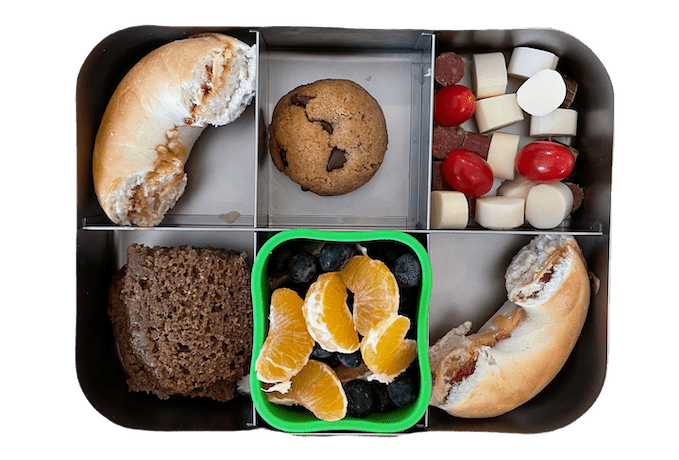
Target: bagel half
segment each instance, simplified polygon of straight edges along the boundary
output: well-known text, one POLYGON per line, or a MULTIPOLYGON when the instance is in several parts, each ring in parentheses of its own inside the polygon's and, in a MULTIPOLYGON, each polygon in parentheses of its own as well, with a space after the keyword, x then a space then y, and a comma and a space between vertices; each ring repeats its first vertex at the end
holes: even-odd
POLYGON ((207 33, 168 43, 146 55, 127 73, 115 90, 108 104, 96 137, 93 155, 93 177, 96 196, 105 213, 114 223, 147 227, 158 225, 184 192, 187 178, 183 168, 194 143, 207 125, 221 126, 232 122, 242 114, 254 96, 256 76, 256 49, 235 38, 221 34, 207 33))
POLYGON ((453 416, 465 418, 486 418, 502 415, 518 407, 534 397, 551 382, 564 365, 576 343, 586 319, 590 298, 590 284, 585 260, 575 239, 571 236, 555 235, 542 235, 535 238, 514 257, 506 271, 505 282, 509 298, 496 313, 474 334, 469 335, 471 323, 467 322, 452 330, 430 348, 429 354, 432 371, 432 395, 430 404, 444 410, 453 416))

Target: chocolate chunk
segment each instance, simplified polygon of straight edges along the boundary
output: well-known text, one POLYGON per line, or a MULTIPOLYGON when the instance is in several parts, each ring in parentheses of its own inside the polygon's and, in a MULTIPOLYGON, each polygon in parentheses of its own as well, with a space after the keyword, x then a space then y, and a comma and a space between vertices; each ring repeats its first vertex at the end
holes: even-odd
POLYGON ((461 148, 472 152, 477 154, 483 158, 483 159, 487 159, 491 140, 489 136, 485 136, 477 133, 467 132, 463 141, 461 148))
POLYGON ((314 96, 303 95, 297 94, 293 94, 291 97, 291 103, 296 106, 305 107, 307 107, 306 106, 310 100, 314 98, 314 96))
POLYGON ((346 162, 346 151, 336 148, 332 149, 326 168, 327 171, 330 172, 334 170, 342 168, 346 162))
POLYGON ((284 149, 280 149, 279 153, 280 157, 282 163, 284 168, 286 168, 288 167, 288 163, 286 158, 287 154, 287 151, 284 149))
POLYGON ((320 120, 319 122, 324 130, 330 134, 334 133, 333 132, 333 128, 332 126, 329 122, 322 120, 320 120))

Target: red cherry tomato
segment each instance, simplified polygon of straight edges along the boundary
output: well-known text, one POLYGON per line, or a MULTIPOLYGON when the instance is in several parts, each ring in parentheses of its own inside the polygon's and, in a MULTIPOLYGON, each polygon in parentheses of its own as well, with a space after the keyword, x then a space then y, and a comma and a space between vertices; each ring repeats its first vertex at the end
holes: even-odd
POLYGON ((476 99, 474 95, 466 86, 460 85, 451 85, 440 88, 436 91, 434 97, 434 107, 433 120, 437 125, 447 127, 460 125, 469 119, 474 113, 476 99))
POLYGON ((560 181, 567 177, 573 170, 575 163, 575 157, 569 148, 559 143, 548 141, 539 141, 528 144, 520 149, 516 157, 516 168, 518 173, 522 176, 536 183, 550 183, 560 181))
POLYGON ((472 152, 462 149, 453 149, 448 153, 441 166, 441 171, 444 178, 453 189, 461 192, 470 197, 477 197, 485 194, 492 188, 493 182, 493 173, 488 163, 480 156, 472 152))

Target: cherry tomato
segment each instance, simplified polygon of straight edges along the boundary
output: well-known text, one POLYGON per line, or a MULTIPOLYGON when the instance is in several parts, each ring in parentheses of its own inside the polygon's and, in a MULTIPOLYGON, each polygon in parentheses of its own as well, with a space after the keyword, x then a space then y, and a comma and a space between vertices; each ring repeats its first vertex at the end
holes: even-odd
POLYGON ((493 173, 488 163, 480 156, 472 152, 462 149, 453 149, 448 153, 441 166, 441 171, 444 178, 453 189, 461 192, 470 197, 477 197, 485 194, 492 188, 493 182, 493 173))
POLYGON ((474 95, 466 86, 460 85, 451 85, 440 88, 436 91, 434 97, 434 107, 433 120, 437 125, 447 127, 460 125, 469 119, 474 113, 476 99, 474 95))
POLYGON ((575 157, 569 148, 559 143, 548 141, 538 141, 528 144, 519 150, 516 157, 516 168, 518 173, 522 176, 536 183, 550 183, 562 180, 568 176, 573 170, 575 163, 575 157))

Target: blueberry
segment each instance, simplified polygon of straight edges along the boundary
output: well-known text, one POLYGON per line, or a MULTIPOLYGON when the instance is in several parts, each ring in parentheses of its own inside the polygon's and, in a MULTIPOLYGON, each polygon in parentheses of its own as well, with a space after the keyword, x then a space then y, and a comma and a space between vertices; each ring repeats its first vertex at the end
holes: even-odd
POLYGON ((316 260, 310 253, 303 252, 293 256, 290 260, 287 269, 287 273, 291 281, 295 283, 308 283, 317 275, 317 267, 316 260))
POLYGON ((365 380, 355 379, 346 383, 344 387, 348 403, 347 414, 361 418, 367 416, 373 411, 375 404, 374 396, 371 384, 365 380))
POLYGON ((422 271, 420 263, 417 257, 412 253, 408 252, 398 257, 395 261, 393 270, 395 278, 401 287, 406 288, 412 288, 417 286, 421 283, 422 271))
POLYGON ((334 369, 340 365, 340 363, 337 357, 337 353, 333 352, 329 357, 320 359, 319 360, 323 362, 329 366, 334 369))
POLYGON ((311 358, 320 360, 328 358, 332 356, 333 352, 328 351, 324 349, 316 342, 315 341, 314 347, 312 351, 310 356, 311 358))
POLYGON ((354 245, 345 243, 327 243, 322 248, 319 255, 319 262, 320 268, 323 272, 340 271, 346 264, 356 253, 354 245))
POLYGON ((352 353, 337 353, 337 357, 340 363, 346 366, 351 368, 355 368, 359 366, 362 361, 360 349, 352 353))
POLYGON ((373 380, 371 383, 375 400, 374 412, 387 412, 395 408, 396 406, 389 396, 388 391, 388 385, 387 385, 376 380, 373 380))
POLYGON ((398 407, 402 407, 411 403, 417 399, 419 388, 419 380, 413 375, 411 373, 405 372, 396 377, 387 387, 388 393, 390 398, 398 407))
POLYGON ((397 243, 389 242, 382 242, 379 246, 376 253, 375 258, 381 260, 389 266, 391 266, 403 250, 401 245, 397 243))
POLYGON ((282 245, 277 247, 272 253, 269 260, 269 267, 274 271, 285 271, 286 268, 290 260, 295 253, 295 249, 291 245, 282 245))

